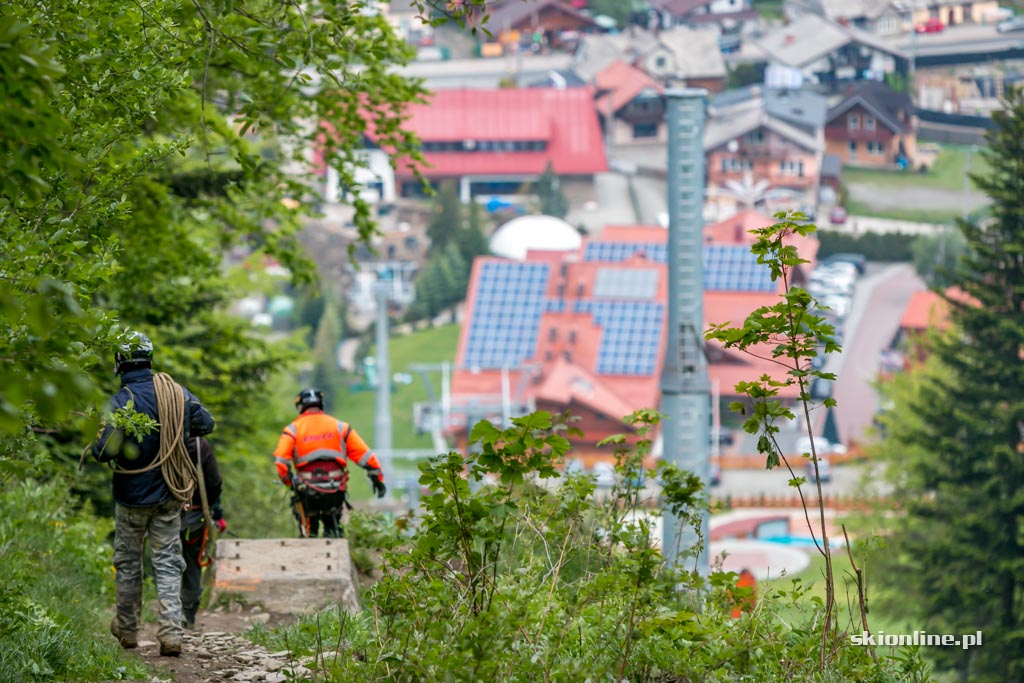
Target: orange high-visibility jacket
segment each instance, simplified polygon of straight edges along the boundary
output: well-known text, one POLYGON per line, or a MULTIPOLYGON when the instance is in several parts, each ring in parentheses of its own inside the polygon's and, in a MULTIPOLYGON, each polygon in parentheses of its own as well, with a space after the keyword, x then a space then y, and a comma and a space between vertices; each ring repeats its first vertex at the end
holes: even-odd
POLYGON ((274 452, 275 464, 278 476, 285 485, 290 486, 290 468, 302 469, 304 465, 320 460, 335 460, 345 469, 349 460, 365 469, 372 478, 376 478, 383 482, 383 477, 379 461, 365 442, 350 425, 315 409, 309 409, 283 430, 274 452))

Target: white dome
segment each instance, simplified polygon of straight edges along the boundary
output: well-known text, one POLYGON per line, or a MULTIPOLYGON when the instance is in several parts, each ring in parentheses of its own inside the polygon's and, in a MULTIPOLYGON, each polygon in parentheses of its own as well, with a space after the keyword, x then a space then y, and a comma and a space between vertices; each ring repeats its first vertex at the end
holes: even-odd
POLYGON ((528 215, 515 218, 502 225, 490 238, 490 249, 493 254, 509 259, 524 260, 529 250, 557 251, 574 251, 580 247, 582 239, 578 231, 569 223, 556 217, 544 215, 528 215))

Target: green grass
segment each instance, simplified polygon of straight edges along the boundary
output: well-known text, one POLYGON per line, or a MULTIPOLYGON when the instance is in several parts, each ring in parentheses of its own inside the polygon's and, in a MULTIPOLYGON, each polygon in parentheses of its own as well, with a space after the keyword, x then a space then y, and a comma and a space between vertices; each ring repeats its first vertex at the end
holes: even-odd
MULTIPOLYGON (((941 145, 941 151, 930 169, 925 173, 916 172, 874 169, 847 166, 842 169, 842 182, 851 182, 888 188, 899 187, 912 187, 947 190, 962 192, 964 188, 964 177, 967 170, 967 155, 968 147, 956 145, 941 145)), ((971 173, 985 173, 989 166, 980 152, 980 147, 971 151, 970 168, 971 173)), ((977 190, 975 184, 970 182, 971 190, 977 190)))
POLYGON ((754 0, 754 8, 764 20, 769 21, 781 20, 783 17, 783 0, 754 0))
MULTIPOLYGON (((389 347, 391 373, 411 372, 414 381, 408 385, 393 384, 391 396, 392 414, 392 441, 395 449, 431 449, 433 445, 429 434, 417 435, 413 421, 413 404, 428 400, 428 392, 420 375, 409 371, 409 366, 418 363, 439 363, 443 361, 454 362, 460 331, 460 325, 450 324, 391 338, 389 347)), ((375 448, 375 393, 371 391, 354 391, 349 387, 338 392, 332 413, 351 424, 367 441, 371 448, 375 448)), ((363 477, 353 476, 350 489, 353 500, 364 500, 370 494, 363 477)), ((441 387, 441 372, 430 372, 434 392, 439 395, 441 387)), ((397 461, 395 467, 412 472, 416 467, 410 462, 397 461)), ((347 378, 350 386, 362 380, 361 376, 352 375, 347 378)), ((370 350, 371 355, 376 352, 375 347, 370 350)), ((385 473, 386 480, 390 473, 385 473)))
POLYGON ((961 217, 962 213, 954 210, 931 210, 912 208, 877 208, 868 204, 850 199, 844 204, 850 216, 858 216, 873 217, 921 223, 942 224, 952 224, 956 218, 961 217))
MULTIPOLYGON (((825 560, 815 549, 810 555, 811 563, 803 572, 779 578, 759 581, 757 594, 762 595, 768 591, 791 591, 798 585, 808 589, 806 596, 795 605, 779 602, 775 603, 780 617, 791 623, 798 622, 808 598, 818 598, 823 602, 826 594, 825 569, 825 560)), ((839 627, 856 633, 862 630, 855 576, 846 548, 837 548, 832 551, 833 574, 835 579, 839 627)), ((868 624, 872 632, 883 631, 890 633, 912 633, 915 628, 920 628, 920 624, 914 625, 906 618, 879 610, 876 599, 883 589, 872 577, 868 566, 867 573, 868 624)), ((854 551, 859 565, 865 570, 863 559, 854 551)))
POLYGON ((111 520, 94 517, 88 510, 76 511, 68 501, 68 481, 37 482, 31 479, 20 483, 6 479, 0 497, 0 607, 0 683, 49 680, 78 681, 149 679, 144 664, 136 656, 123 652, 108 632, 114 598, 112 549, 105 539, 113 527, 111 520))

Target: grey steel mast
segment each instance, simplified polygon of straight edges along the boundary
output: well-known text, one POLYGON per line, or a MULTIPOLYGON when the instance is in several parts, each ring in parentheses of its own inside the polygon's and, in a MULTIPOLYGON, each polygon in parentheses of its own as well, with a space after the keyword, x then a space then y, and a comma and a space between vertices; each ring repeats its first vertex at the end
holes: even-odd
MULTIPOLYGON (((662 411, 666 416, 662 427, 664 459, 699 476, 708 487, 710 471, 710 384, 703 344, 703 300, 704 284, 703 251, 704 160, 703 131, 706 89, 676 88, 666 92, 668 114, 669 300, 668 322, 669 330, 665 361, 661 378, 662 411)), ((663 555, 670 565, 676 564, 678 555, 696 546, 700 540, 691 526, 681 527, 680 520, 667 509, 663 509, 663 555)), ((697 557, 696 568, 705 577, 709 572, 709 519, 704 513, 700 526, 704 547, 697 557)))

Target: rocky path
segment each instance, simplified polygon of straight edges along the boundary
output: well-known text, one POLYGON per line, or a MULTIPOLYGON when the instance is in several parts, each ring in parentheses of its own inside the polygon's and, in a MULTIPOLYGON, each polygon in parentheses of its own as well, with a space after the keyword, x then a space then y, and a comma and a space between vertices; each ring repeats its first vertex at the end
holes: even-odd
POLYGON ((246 609, 234 604, 231 609, 199 614, 196 631, 186 631, 182 656, 176 657, 160 657, 155 624, 145 624, 139 634, 139 647, 135 652, 154 670, 154 676, 146 682, 138 681, 132 683, 277 683, 306 680, 311 677, 311 659, 296 660, 286 651, 271 652, 247 640, 240 635, 256 624, 276 626, 287 622, 290 617, 263 612, 257 607, 246 609))

